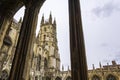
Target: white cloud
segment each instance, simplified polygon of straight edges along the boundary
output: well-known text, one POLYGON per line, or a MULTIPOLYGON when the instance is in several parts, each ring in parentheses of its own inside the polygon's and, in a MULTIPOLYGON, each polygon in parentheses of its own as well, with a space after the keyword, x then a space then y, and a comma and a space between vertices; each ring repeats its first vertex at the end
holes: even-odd
POLYGON ((99 17, 103 16, 101 17, 106 17, 111 16, 111 14, 115 11, 120 11, 120 9, 119 5, 116 4, 112 1, 107 3, 102 6, 98 6, 91 11, 97 16, 99 17))

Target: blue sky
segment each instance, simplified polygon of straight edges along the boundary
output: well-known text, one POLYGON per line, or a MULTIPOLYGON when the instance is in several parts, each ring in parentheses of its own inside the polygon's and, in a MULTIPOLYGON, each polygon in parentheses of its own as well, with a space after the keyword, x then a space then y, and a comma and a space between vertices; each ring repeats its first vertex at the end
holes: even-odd
MULTIPOLYGON (((119 62, 120 64, 120 42, 119 44, 120 38, 120 34, 119 36, 120 30, 120 24, 119 20, 120 16, 120 0, 81 0, 81 6, 82 18, 84 35, 86 52, 87 58, 88 68, 90 69, 92 68, 92 64, 95 64, 95 67, 98 67, 100 62, 103 64, 107 64, 107 63, 111 64, 111 60, 116 60, 118 64, 119 62)), ((69 44, 69 25, 68 18, 69 20, 68 13, 68 0, 46 0, 40 11, 37 28, 37 30, 36 32, 38 33, 40 26, 41 17, 44 13, 45 19, 48 19, 49 17, 50 12, 52 13, 53 19, 55 18, 57 22, 57 34, 59 51, 61 59, 61 65, 62 63, 65 67, 66 70, 67 68, 67 66, 70 65, 70 58, 69 53, 70 55, 69 44)), ((24 12, 24 8, 22 8, 15 16, 15 17, 18 21, 20 17, 23 16, 24 12)))

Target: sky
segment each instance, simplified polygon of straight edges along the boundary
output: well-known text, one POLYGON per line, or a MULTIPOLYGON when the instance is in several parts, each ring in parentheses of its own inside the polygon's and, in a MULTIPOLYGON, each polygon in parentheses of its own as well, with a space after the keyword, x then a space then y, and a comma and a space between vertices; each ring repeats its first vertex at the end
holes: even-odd
MULTIPOLYGON (((92 64, 96 65, 95 66, 95 67, 99 67, 99 62, 103 63, 102 64, 102 65, 106 65, 108 62, 110 65, 112 60, 116 60, 117 63, 120 63, 120 42, 119 44, 120 38, 120 28, 120 24, 119 20, 120 16, 120 0, 80 0, 82 17, 82 21, 84 34, 85 46, 86 53, 87 59, 88 68, 91 69, 92 69, 92 64)), ((69 29, 68 4, 68 0, 46 0, 42 7, 41 7, 38 19, 38 22, 36 34, 37 34, 40 28, 40 21, 43 14, 46 20, 49 18, 50 11, 54 19, 55 17, 57 24, 57 34, 58 44, 61 61, 61 65, 65 65, 64 66, 66 70, 70 64, 70 49, 69 38, 69 29)), ((19 20, 20 17, 23 17, 24 13, 24 8, 21 8, 18 12, 14 17, 15 19, 19 20)))

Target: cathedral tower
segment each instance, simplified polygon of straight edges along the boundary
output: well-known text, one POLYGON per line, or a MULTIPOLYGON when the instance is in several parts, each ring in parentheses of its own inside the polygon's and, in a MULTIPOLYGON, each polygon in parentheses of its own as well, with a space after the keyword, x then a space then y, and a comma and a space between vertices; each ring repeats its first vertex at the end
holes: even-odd
POLYGON ((42 18, 41 23, 42 23, 40 27, 40 32, 39 30, 38 38, 39 44, 43 50, 45 54, 42 53, 41 55, 45 55, 44 56, 48 61, 48 67, 51 68, 57 68, 55 69, 60 70, 59 65, 60 67, 60 57, 58 53, 57 39, 56 36, 57 38, 56 27, 56 21, 55 19, 52 24, 52 15, 50 13, 49 20, 50 21, 44 21, 44 15, 42 18))
POLYGON ((34 70, 37 70, 41 71, 45 79, 46 77, 49 78, 53 78, 49 76, 52 76, 50 75, 54 76, 57 74, 54 74, 60 71, 60 56, 58 52, 57 40, 56 25, 56 20, 52 21, 52 15, 50 12, 49 18, 46 22, 44 19, 44 14, 42 17, 40 26, 40 30, 37 37, 36 41, 35 45, 36 43, 36 49, 35 47, 34 54, 35 58, 33 58, 33 62, 34 60, 33 65, 36 67, 33 67, 37 69, 34 70), (40 66, 40 70, 38 69, 37 68, 37 67, 39 68, 40 66), (41 58, 39 59, 36 58, 41 58), (38 57, 39 56, 41 57, 38 57))

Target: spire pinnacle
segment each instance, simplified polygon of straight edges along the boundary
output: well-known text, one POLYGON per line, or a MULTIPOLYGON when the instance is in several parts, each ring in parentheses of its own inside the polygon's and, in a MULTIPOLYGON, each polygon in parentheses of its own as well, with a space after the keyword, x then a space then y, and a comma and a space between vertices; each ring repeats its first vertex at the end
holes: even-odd
POLYGON ((101 62, 99 62, 99 67, 102 68, 101 62))
POLYGON ((69 70, 69 65, 68 67, 68 72, 69 70))
POLYGON ((56 28, 56 19, 54 17, 54 21, 53 24, 56 28))
POLYGON ((93 68, 94 71, 95 69, 95 68, 94 64, 92 64, 93 68))
POLYGON ((50 11, 49 19, 49 23, 53 24, 52 23, 52 15, 50 11))
POLYGON ((43 13, 41 21, 41 25, 44 24, 44 15, 43 13))
POLYGON ((62 64, 62 71, 64 71, 64 66, 62 64))
POLYGON ((109 67, 109 63, 107 63, 108 72, 110 70, 109 67))

